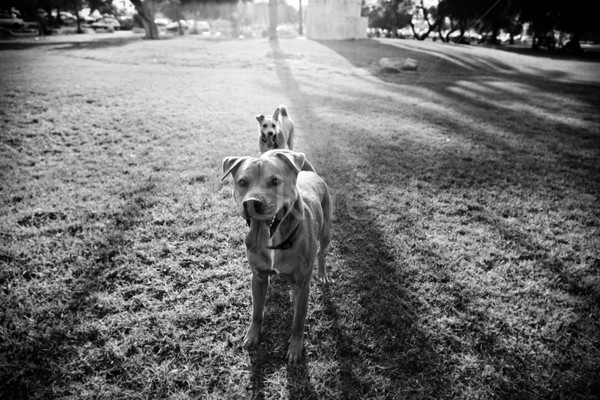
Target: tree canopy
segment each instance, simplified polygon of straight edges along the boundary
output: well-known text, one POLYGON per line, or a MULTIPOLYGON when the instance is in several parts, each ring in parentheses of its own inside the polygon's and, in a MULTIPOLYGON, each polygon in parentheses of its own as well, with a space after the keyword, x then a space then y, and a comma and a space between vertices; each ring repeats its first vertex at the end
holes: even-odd
POLYGON ((440 0, 437 6, 427 8, 422 0, 378 0, 371 5, 369 12, 370 27, 387 29, 391 36, 396 36, 399 28, 411 26, 415 38, 423 39, 436 32, 442 40, 448 41, 450 34, 458 31, 462 38, 468 30, 474 30, 484 35, 492 43, 496 42, 500 32, 504 31, 509 35, 511 40, 522 31, 527 26, 532 37, 532 46, 552 45, 557 35, 564 39, 564 44, 569 43, 574 47, 578 47, 578 43, 585 38, 596 40, 600 39, 600 25, 595 21, 596 17, 592 10, 592 3, 587 0, 574 0, 567 2, 560 0, 539 1, 535 0, 440 0), (421 29, 416 29, 415 21, 420 22, 421 29))

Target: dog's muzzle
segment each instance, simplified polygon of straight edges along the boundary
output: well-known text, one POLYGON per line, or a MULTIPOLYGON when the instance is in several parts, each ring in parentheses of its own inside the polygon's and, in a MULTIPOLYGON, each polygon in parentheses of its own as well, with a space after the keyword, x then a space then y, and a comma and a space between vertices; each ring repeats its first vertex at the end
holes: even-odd
POLYGON ((266 219, 264 214, 265 212, 265 204, 259 199, 248 199, 242 202, 243 210, 243 217, 246 219, 256 219, 260 220, 262 219, 266 219))
POLYGON ((270 236, 272 237, 277 228, 283 219, 287 214, 289 210, 289 207, 285 205, 277 212, 273 215, 266 214, 267 208, 264 202, 257 198, 251 198, 243 201, 242 204, 243 209, 242 216, 246 221, 248 226, 250 226, 250 220, 260 220, 264 221, 268 224, 270 231, 270 236))

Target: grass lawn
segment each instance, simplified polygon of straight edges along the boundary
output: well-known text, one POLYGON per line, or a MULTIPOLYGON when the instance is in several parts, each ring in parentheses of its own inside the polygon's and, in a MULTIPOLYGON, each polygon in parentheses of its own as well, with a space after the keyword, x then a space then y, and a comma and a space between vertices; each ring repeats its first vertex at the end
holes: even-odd
POLYGON ((212 41, 190 36, 152 42, 122 34, 0 43, 0 399, 279 399, 597 399, 600 385, 600 62, 546 54, 400 40, 332 41, 284 40, 212 41), (306 329, 305 356, 298 367, 284 363, 292 317, 289 289, 275 276, 269 290, 261 345, 247 353, 240 345, 251 315, 250 280, 243 241, 247 227, 235 211, 230 179, 220 183, 221 160, 228 155, 258 155, 256 114, 271 112, 283 102, 296 123, 295 149, 305 153, 330 186, 335 205, 332 245, 328 254, 329 275, 335 281, 326 288, 313 283, 306 329), (379 58, 411 57, 420 63, 417 72, 390 73, 379 70, 379 58))

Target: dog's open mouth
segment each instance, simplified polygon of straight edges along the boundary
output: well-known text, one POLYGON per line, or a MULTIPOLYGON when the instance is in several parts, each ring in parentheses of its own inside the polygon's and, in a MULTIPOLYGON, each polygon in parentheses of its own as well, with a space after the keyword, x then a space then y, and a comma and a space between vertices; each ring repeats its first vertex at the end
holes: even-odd
POLYGON ((270 237, 274 237, 273 236, 283 219, 287 214, 288 210, 288 207, 284 205, 278 212, 274 214, 269 224, 270 236, 270 237))
MULTIPOLYGON (((263 221, 269 226, 270 234, 272 238, 278 227, 283 220, 287 214, 289 210, 288 206, 284 205, 280 210, 273 215, 270 219, 266 218, 253 218, 255 219, 263 221)), ((243 215, 249 228, 251 225, 251 217, 244 213, 243 215)))

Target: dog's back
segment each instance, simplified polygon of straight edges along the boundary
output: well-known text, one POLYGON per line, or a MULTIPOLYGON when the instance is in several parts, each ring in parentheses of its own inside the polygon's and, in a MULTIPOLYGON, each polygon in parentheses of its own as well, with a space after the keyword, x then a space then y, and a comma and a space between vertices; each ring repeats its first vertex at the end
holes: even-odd
POLYGON ((297 184, 298 190, 302 197, 302 200, 308 205, 311 212, 315 212, 316 214, 306 218, 312 218, 318 222, 318 226, 322 229, 328 229, 331 219, 331 203, 328 188, 323 179, 312 169, 312 165, 309 166, 312 170, 304 170, 300 171, 297 178, 297 184))
POLYGON ((306 232, 311 238, 312 243, 318 242, 317 267, 317 274, 319 282, 328 283, 325 265, 325 254, 331 238, 332 205, 327 185, 322 178, 312 171, 303 170, 298 173, 297 182, 298 191, 301 195, 305 207, 303 217, 305 222, 309 222, 306 226, 310 232, 306 232))

